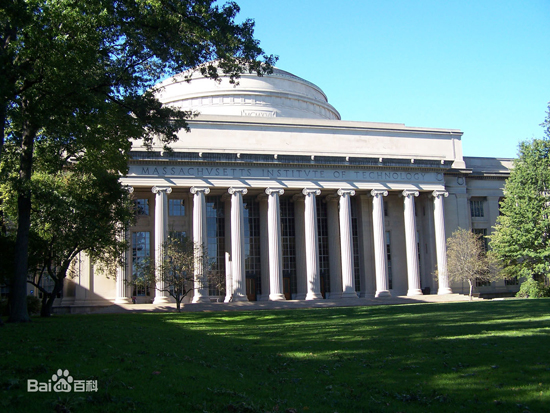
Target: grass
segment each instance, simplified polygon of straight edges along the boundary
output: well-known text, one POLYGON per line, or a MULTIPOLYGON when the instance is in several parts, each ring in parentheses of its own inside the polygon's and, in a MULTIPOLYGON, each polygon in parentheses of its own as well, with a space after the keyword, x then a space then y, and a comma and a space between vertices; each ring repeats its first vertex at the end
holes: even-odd
POLYGON ((28 412, 153 411, 216 412, 546 412, 550 403, 550 299, 442 304, 427 304, 254 312, 168 313, 56 316, 49 319, 34 318, 32 324, 6 325, 0 329, 0 411, 28 412), (68 369, 74 379, 97 380, 99 391, 80 393, 27 393, 27 378, 47 382, 58 369, 68 369))

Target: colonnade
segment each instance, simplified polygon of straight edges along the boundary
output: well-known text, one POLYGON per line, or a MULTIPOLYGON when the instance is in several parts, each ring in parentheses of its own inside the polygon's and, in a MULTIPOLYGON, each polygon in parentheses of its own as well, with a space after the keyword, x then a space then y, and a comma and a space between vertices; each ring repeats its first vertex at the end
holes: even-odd
MULTIPOLYGON (((355 195, 355 190, 340 189, 326 197, 327 202, 328 234, 329 249, 339 248, 340 254, 334 254, 337 259, 330 262, 331 298, 349 298, 358 297, 355 289, 351 202, 351 197, 355 195), (336 273, 342 274, 337 279, 333 279, 336 273), (341 285, 335 285, 337 280, 341 285)), ((226 300, 247 301, 245 267, 244 205, 242 197, 248 193, 247 188, 229 187, 228 192, 230 199, 231 260, 225 262, 231 266, 228 271, 226 300)), ((280 198, 284 193, 283 188, 265 188, 264 193, 267 198, 267 222, 269 285, 269 300, 284 300, 282 261, 280 198)), ((304 188, 300 195, 304 201, 304 223, 307 289, 305 300, 322 299, 320 284, 319 257, 316 199, 322 192, 318 189, 304 188)), ((373 245, 374 249, 376 297, 390 296, 386 252, 384 220, 384 199, 389 191, 372 189, 370 193, 372 201, 373 245)), ((405 190, 400 193, 404 201, 404 213, 408 290, 406 295, 421 295, 415 212, 415 199, 420 191, 405 190)), ((434 191, 430 194, 433 200, 435 240, 438 274, 438 294, 451 294, 447 274, 443 198, 449 195, 444 191, 434 191)), ((158 261, 162 253, 162 246, 168 234, 167 194, 171 193, 171 187, 153 187, 152 192, 156 194, 155 211, 155 256, 158 261)), ((205 246, 207 241, 206 214, 206 196, 210 191, 210 187, 190 187, 193 198, 193 242, 198 246, 205 246)), ((195 265, 193 302, 209 302, 207 276, 203 265, 195 265)), ((168 299, 159 280, 154 303, 166 303, 168 299)), ((125 288, 117 288, 117 301, 121 302, 127 299, 125 288)))

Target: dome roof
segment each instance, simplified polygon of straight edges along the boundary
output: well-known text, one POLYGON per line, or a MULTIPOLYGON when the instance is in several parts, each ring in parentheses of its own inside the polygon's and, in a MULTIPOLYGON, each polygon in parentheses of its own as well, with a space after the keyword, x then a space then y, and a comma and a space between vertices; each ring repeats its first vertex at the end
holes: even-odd
POLYGON ((254 74, 242 74, 237 86, 229 83, 229 77, 221 77, 221 83, 204 77, 197 72, 193 73, 191 82, 186 82, 182 74, 169 78, 158 84, 159 90, 159 98, 162 103, 183 109, 197 111, 201 114, 208 115, 248 116, 257 117, 283 117, 340 120, 340 115, 334 107, 329 104, 326 96, 321 89, 312 83, 290 73, 274 67, 273 74, 260 77, 254 74))

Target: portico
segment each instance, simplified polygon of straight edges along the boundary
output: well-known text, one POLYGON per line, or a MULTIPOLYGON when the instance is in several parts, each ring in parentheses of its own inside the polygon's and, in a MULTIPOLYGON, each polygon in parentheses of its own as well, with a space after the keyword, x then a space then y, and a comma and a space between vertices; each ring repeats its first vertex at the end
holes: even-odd
MULTIPOLYGON (((183 225, 196 244, 205 246, 204 253, 225 279, 225 294, 213 290, 208 275, 197 269, 192 303, 223 299, 232 301, 301 299, 312 300, 367 296, 388 297, 393 289, 397 294, 420 295, 425 287, 442 294, 450 293, 445 271, 439 270, 440 280, 431 280, 432 265, 420 274, 420 261, 435 262, 446 248, 436 234, 445 233, 442 200, 446 193, 442 171, 447 167, 444 163, 418 161, 404 169, 384 167, 384 161, 376 160, 381 166, 332 166, 327 163, 335 161, 318 158, 310 165, 276 165, 240 162, 235 154, 234 164, 176 162, 170 159, 162 163, 141 163, 131 166, 124 183, 132 187, 136 198, 148 192, 147 183, 156 185, 150 190, 156 194, 153 202, 155 246, 165 235, 171 225, 168 206, 168 199, 181 199, 190 218, 183 225), (224 238, 208 236, 218 230, 216 221, 208 217, 208 202, 223 204, 224 238), (388 269, 388 249, 407 264, 403 267, 395 263, 388 269), (436 237, 435 250, 421 249, 421 241, 436 237), (422 218, 418 218, 415 202, 419 197, 422 201, 422 218), (265 236, 251 236, 251 225, 265 236), (383 204, 391 199, 392 213, 383 204), (422 231, 418 230, 417 219, 422 219, 422 231), (281 201, 285 204, 285 213, 281 213, 281 201), (251 217, 250 211, 257 211, 257 217, 251 217), (289 206, 293 211, 289 219, 289 206)), ((120 274, 131 274, 131 262, 120 274)), ((155 303, 166 298, 154 296, 155 303)), ((369 161, 354 159, 356 163, 369 161)))

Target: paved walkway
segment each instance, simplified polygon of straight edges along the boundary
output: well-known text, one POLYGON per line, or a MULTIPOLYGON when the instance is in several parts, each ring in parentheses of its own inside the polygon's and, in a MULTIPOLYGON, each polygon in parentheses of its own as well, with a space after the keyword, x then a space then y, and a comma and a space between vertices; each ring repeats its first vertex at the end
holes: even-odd
MULTIPOLYGON (((402 296, 382 298, 365 298, 314 300, 310 301, 302 300, 270 301, 243 302, 217 303, 219 302, 188 304, 182 305, 181 312, 203 312, 226 311, 246 311, 307 308, 318 308, 383 305, 425 303, 452 302, 463 302, 469 300, 468 296, 457 294, 450 294, 448 295, 442 295, 402 296)), ((172 312, 176 311, 176 304, 174 303, 160 305, 146 304, 115 304, 107 307, 95 308, 89 308, 91 311, 83 311, 97 314, 116 313, 161 312, 172 312)), ((483 299, 474 298, 475 302, 483 299)))

